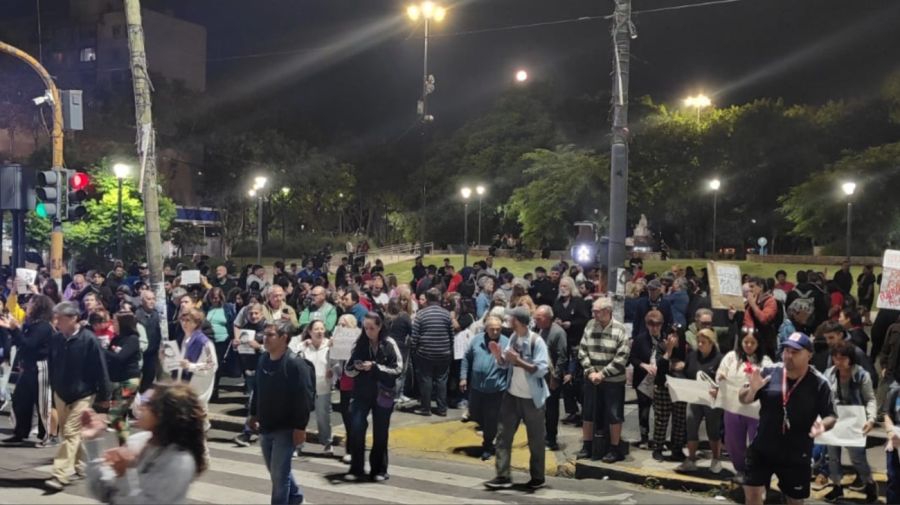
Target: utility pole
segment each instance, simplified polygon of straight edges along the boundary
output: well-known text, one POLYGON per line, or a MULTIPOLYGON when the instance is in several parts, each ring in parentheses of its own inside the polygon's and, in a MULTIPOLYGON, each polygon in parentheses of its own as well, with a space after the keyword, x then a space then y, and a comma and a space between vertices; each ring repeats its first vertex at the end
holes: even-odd
POLYGON ((157 171, 155 151, 155 133, 152 120, 151 84, 149 78, 142 24, 140 0, 124 0, 135 104, 137 154, 141 164, 139 184, 141 188, 144 206, 147 259, 150 270, 151 287, 156 294, 158 311, 160 315, 160 329, 163 340, 168 340, 168 323, 163 273, 163 265, 160 224, 159 220, 157 171))
POLYGON ((614 52, 612 94, 613 105, 611 154, 609 234, 608 265, 608 292, 615 294, 618 280, 617 269, 623 266, 626 254, 625 242, 626 229, 628 167, 628 97, 630 50, 630 41, 637 36, 631 20, 631 0, 615 0, 612 29, 613 47, 614 52))

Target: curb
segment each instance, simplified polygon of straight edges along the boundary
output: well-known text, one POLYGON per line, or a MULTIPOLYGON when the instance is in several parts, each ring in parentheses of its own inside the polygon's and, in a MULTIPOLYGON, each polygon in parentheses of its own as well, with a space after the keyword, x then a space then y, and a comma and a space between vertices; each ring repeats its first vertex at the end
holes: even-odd
POLYGON ((666 489, 682 491, 705 492, 713 490, 721 490, 723 494, 728 492, 736 486, 728 481, 708 479, 678 474, 674 472, 651 470, 617 464, 607 464, 599 462, 584 463, 577 461, 574 463, 576 479, 608 479, 627 482, 650 487, 662 487, 666 489))

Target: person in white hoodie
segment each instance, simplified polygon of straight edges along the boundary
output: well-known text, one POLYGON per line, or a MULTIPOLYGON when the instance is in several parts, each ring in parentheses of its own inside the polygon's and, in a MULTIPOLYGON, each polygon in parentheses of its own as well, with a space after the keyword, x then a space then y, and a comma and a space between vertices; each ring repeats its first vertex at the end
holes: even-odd
POLYGON ((316 397, 315 413, 319 441, 324 447, 324 454, 333 456, 331 420, 332 407, 331 402, 331 391, 334 380, 340 373, 341 367, 340 363, 330 359, 331 340, 325 337, 326 333, 325 323, 321 320, 314 320, 309 324, 304 333, 300 348, 300 354, 314 365, 316 376, 316 397))

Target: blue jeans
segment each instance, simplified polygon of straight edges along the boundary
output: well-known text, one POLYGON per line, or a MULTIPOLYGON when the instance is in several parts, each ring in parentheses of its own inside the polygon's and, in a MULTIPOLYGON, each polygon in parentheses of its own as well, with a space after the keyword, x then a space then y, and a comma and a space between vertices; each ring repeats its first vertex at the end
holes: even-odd
POLYGON ((292 474, 291 463, 295 447, 293 441, 293 430, 289 429, 260 434, 260 445, 266 466, 269 471, 272 485, 271 505, 295 505, 303 503, 303 495, 292 474))
MULTIPOLYGON (((873 481, 871 469, 867 460, 865 447, 848 447, 844 448, 848 453, 852 464, 856 470, 861 481, 866 484, 873 481)), ((833 446, 827 446, 828 456, 828 462, 831 480, 836 485, 840 485, 842 477, 841 458, 841 447, 833 446)))
POLYGON ((888 479, 888 483, 886 491, 886 503, 900 503, 900 461, 896 448, 895 451, 886 453, 887 463, 886 468, 888 479))
POLYGON ((373 443, 370 455, 370 469, 373 476, 387 473, 388 463, 388 438, 390 423, 390 418, 394 407, 388 408, 377 406, 375 398, 363 398, 355 396, 350 406, 351 418, 351 428, 348 438, 348 445, 351 456, 350 474, 363 475, 365 471, 365 438, 368 427, 367 418, 371 410, 373 421, 373 443))

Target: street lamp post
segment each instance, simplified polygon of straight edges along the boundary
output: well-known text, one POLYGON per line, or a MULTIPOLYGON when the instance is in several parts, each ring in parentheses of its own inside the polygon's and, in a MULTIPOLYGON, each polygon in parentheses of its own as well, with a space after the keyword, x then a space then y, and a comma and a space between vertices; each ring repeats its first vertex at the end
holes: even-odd
POLYGON ((478 232, 477 243, 480 247, 481 243, 482 233, 481 235, 482 227, 482 207, 483 197, 487 189, 482 185, 478 185, 476 188, 476 192, 479 198, 478 228, 478 232))
POLYGON ((516 72, 515 77, 516 81, 520 83, 524 83, 528 80, 529 76, 527 71, 523 69, 521 69, 516 72))
POLYGON ((286 186, 281 188, 281 190, 284 200, 282 203, 281 213, 282 227, 282 262, 286 261, 285 255, 286 239, 286 213, 287 205, 290 194, 290 188, 286 186))
POLYGON ((435 90, 434 77, 428 75, 428 52, 431 21, 440 22, 446 17, 446 9, 432 1, 428 0, 418 4, 409 5, 406 10, 407 17, 415 22, 421 18, 424 22, 424 40, 423 65, 422 94, 418 104, 417 111, 420 120, 421 132, 422 151, 420 172, 422 188, 422 205, 420 235, 420 241, 423 248, 425 241, 425 231, 427 196, 427 192, 425 172, 425 151, 427 126, 434 120, 433 116, 428 114, 427 103, 427 96, 435 90))
POLYGON ((460 191, 464 201, 464 268, 467 267, 467 256, 469 247, 468 240, 468 205, 472 192, 471 188, 467 187, 463 187, 460 191))
POLYGON ((247 193, 252 197, 256 197, 258 206, 257 213, 257 264, 261 264, 263 233, 263 191, 267 182, 267 178, 263 176, 259 176, 254 179, 254 184, 252 189, 247 193))
POLYGON ((697 119, 697 123, 700 124, 700 117, 701 109, 711 106, 711 99, 703 94, 698 94, 700 95, 688 97, 683 101, 684 105, 688 107, 692 107, 696 109, 697 119))
POLYGON ((851 257, 851 242, 852 232, 851 228, 852 220, 852 196, 855 191, 857 185, 853 182, 846 182, 842 184, 842 189, 847 197, 846 240, 846 255, 848 262, 851 257))
POLYGON ((717 225, 717 198, 718 192, 721 186, 721 183, 719 179, 712 179, 709 183, 709 187, 713 192, 713 213, 712 236, 712 253, 714 258, 717 257, 716 237, 717 225))
POLYGON ((122 227, 123 219, 122 207, 123 187, 123 181, 125 177, 127 177, 130 171, 130 167, 125 164, 119 163, 114 165, 113 170, 118 183, 117 208, 117 231, 116 235, 117 239, 117 259, 124 261, 123 256, 122 227))

